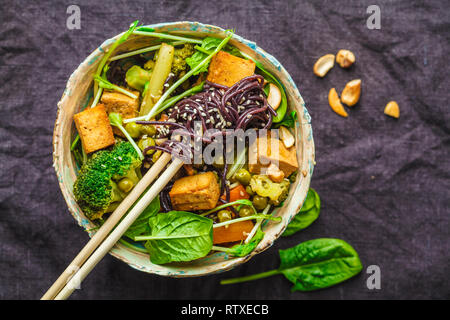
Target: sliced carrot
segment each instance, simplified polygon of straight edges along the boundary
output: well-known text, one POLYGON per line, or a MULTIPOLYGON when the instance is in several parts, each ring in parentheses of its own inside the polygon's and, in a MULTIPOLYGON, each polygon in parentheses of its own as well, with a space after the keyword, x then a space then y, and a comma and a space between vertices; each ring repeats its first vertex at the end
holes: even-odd
POLYGON ((234 242, 245 240, 246 238, 253 228, 254 225, 252 221, 248 220, 247 221, 243 221, 231 224, 221 227, 213 229, 213 243, 216 244, 234 242))
POLYGON ((164 113, 165 114, 161 114, 159 121, 167 121, 168 119, 168 115, 164 113))
MULTIPOLYGON (((237 200, 244 199, 249 199, 250 197, 250 196, 246 191, 244 186, 242 185, 238 185, 238 186, 230 190, 230 202, 233 202, 237 200)), ((224 195, 220 198, 224 199, 227 197, 224 195)))
POLYGON ((189 164, 184 164, 183 166, 187 174, 190 176, 194 175, 195 173, 193 166, 189 164))

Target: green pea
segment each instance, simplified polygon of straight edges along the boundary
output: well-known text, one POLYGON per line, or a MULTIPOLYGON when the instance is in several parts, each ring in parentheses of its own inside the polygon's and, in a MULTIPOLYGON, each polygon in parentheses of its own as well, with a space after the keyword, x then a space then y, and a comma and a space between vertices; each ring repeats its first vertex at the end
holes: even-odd
POLYGON ((129 178, 123 178, 118 182, 118 186, 120 190, 126 193, 128 193, 134 186, 134 185, 133 181, 129 178))
POLYGON ((157 150, 153 155, 152 158, 152 162, 154 163, 158 160, 162 153, 162 151, 161 150, 157 150))
POLYGON ((249 206, 244 205, 244 207, 243 205, 239 211, 239 216, 242 217, 246 217, 252 215, 254 213, 252 208, 249 206))
POLYGON ((141 129, 140 125, 139 125, 134 122, 130 122, 125 125, 125 130, 129 133, 132 138, 138 138, 141 134, 141 129))
POLYGON ((263 197, 258 195, 254 195, 256 196, 253 196, 252 202, 254 206, 257 210, 262 210, 267 206, 268 202, 268 201, 267 197, 263 197))
POLYGON ((247 193, 251 196, 255 195, 255 193, 249 184, 245 189, 247 193))
MULTIPOLYGON (((145 138, 141 138, 138 143, 138 147, 143 151, 150 146, 155 146, 155 141, 153 138, 147 137, 145 138)), ((147 151, 146 154, 149 155, 153 154, 156 151, 153 149, 151 149, 147 151)))
POLYGON ((217 215, 219 222, 223 222, 228 221, 232 219, 231 214, 232 213, 228 210, 220 210, 217 215))
POLYGON ((241 168, 243 169, 239 169, 235 174, 235 179, 242 184, 246 186, 249 185, 251 179, 251 175, 248 170, 241 168))
POLYGON ((155 126, 151 125, 141 125, 141 130, 142 134, 145 134, 149 136, 155 136, 155 135, 157 131, 155 126))
POLYGON ((297 171, 296 171, 292 173, 288 178, 291 183, 294 183, 296 181, 297 175, 297 171))

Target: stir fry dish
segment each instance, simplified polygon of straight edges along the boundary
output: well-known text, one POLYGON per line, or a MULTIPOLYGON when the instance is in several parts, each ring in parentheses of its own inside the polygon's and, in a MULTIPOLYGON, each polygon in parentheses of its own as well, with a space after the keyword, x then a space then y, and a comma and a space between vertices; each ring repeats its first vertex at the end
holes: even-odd
POLYGON ((218 250, 234 256, 245 256, 252 252, 264 236, 262 227, 265 220, 280 221, 273 213, 275 208, 282 206, 297 175, 298 163, 293 129, 297 121, 295 111, 288 111, 288 102, 281 82, 259 63, 228 42, 234 33, 228 30, 225 38, 206 37, 200 38, 184 35, 157 32, 136 22, 106 51, 93 76, 93 97, 84 110, 74 115, 76 130, 70 147, 79 171, 73 187, 74 196, 80 208, 91 221, 100 226, 165 152, 184 161, 184 165, 125 233, 120 242, 137 251, 149 253, 151 262, 158 264, 196 260, 218 250), (133 34, 149 38, 149 46, 129 52, 121 52, 116 48, 133 34), (244 133, 239 139, 237 132, 244 133))

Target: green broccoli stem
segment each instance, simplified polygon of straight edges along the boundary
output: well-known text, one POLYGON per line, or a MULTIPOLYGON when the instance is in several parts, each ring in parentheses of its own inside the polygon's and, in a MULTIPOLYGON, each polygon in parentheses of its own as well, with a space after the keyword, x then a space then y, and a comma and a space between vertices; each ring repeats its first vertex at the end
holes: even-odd
MULTIPOLYGON (((121 59, 140 54, 158 50, 161 46, 161 44, 157 45, 156 45, 144 48, 126 53, 119 55, 113 57, 109 59, 109 61, 113 61, 121 59)), ((173 46, 178 46, 186 43, 186 41, 176 41, 169 44, 173 46)))
POLYGON ((277 269, 273 269, 275 270, 272 270, 247 276, 234 278, 222 280, 220 282, 221 285, 232 284, 250 281, 261 279, 280 274, 282 273, 277 269))
POLYGON ((185 41, 185 42, 201 44, 202 40, 184 37, 167 34, 154 32, 144 31, 133 31, 132 33, 136 35, 147 36, 155 37, 157 38, 174 40, 185 41))

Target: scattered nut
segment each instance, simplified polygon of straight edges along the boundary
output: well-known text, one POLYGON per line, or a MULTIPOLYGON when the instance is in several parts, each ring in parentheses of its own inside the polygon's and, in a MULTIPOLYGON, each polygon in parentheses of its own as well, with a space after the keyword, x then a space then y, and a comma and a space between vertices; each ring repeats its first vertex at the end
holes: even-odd
POLYGON ((345 104, 350 107, 355 105, 359 100, 361 92, 361 81, 360 79, 356 79, 347 83, 341 95, 341 101, 345 104))
POLYGON ((395 118, 399 118, 400 112, 399 107, 396 101, 390 101, 386 106, 384 112, 387 115, 395 118))
POLYGON ((281 93, 279 89, 275 84, 271 83, 269 85, 269 94, 267 100, 270 106, 275 110, 278 108, 281 102, 281 93))
POLYGON ((282 171, 273 163, 271 163, 267 169, 266 173, 270 179, 271 180, 276 183, 281 183, 279 182, 283 181, 285 175, 283 171, 282 171))
POLYGON ((306 170, 302 170, 302 173, 305 178, 307 175, 307 171, 306 170))
POLYGON ((320 77, 324 77, 329 70, 334 67, 335 56, 332 54, 328 54, 319 58, 314 65, 314 66, 313 70, 316 75, 320 77))
POLYGON ((343 68, 349 68, 355 61, 355 56, 351 51, 342 49, 338 52, 336 56, 336 62, 343 68))
POLYGON ((328 98, 329 104, 333 111, 337 113, 339 115, 343 117, 347 117, 348 115, 340 101, 339 97, 334 87, 329 92, 328 98))
POLYGON ((283 126, 280 126, 279 131, 280 138, 287 149, 293 146, 295 142, 295 138, 287 128, 283 126))

